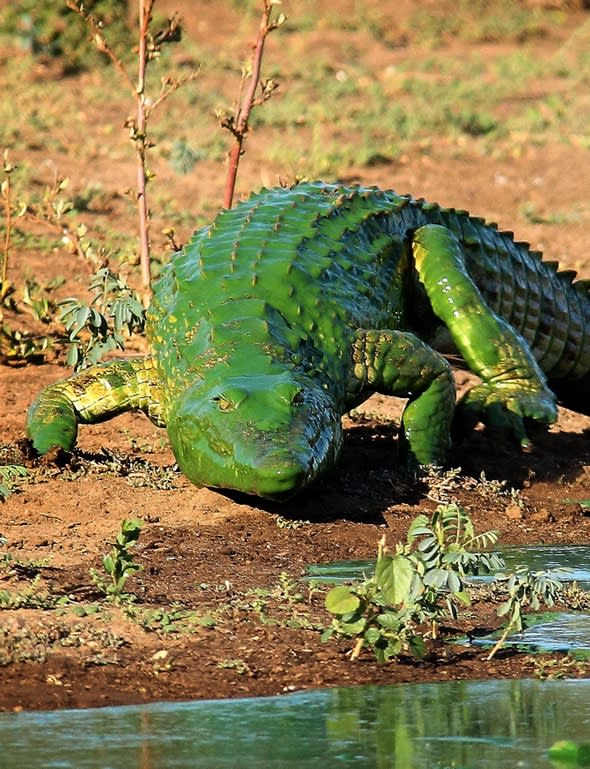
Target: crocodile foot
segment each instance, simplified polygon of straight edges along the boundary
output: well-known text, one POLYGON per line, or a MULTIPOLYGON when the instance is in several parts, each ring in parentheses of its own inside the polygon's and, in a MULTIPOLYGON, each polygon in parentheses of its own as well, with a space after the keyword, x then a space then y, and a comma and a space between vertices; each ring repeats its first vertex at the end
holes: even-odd
POLYGON ((511 433, 523 450, 531 450, 532 444, 525 430, 525 420, 530 419, 548 426, 557 420, 557 410, 554 395, 548 389, 538 390, 523 390, 513 385, 507 386, 480 384, 468 391, 458 403, 455 415, 454 432, 460 435, 473 428, 480 421, 489 427, 511 433))

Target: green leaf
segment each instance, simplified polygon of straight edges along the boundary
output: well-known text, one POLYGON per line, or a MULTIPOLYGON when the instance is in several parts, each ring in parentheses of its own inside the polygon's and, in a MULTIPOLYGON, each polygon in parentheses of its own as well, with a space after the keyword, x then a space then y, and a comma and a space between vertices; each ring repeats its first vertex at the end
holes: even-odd
POLYGON ((424 574, 423 581, 426 586, 441 589, 446 585, 449 572, 443 569, 438 568, 434 568, 429 570, 424 574))
POLYGON ((453 571, 447 571, 447 586, 450 592, 454 594, 460 592, 462 587, 462 583, 458 575, 453 571))
POLYGON ((341 615, 351 613, 357 610, 360 605, 360 598, 352 592, 347 586, 340 585, 333 588, 328 592, 325 598, 325 606, 328 611, 332 613, 341 615))
POLYGON ((404 644, 401 638, 398 637, 394 639, 390 639, 385 649, 384 660, 389 658, 398 656, 403 650, 404 644))
POLYGON ((409 639, 409 647, 411 651, 414 655, 420 659, 424 658, 426 654, 427 650, 426 644, 423 636, 415 635, 409 639))
POLYGON ((397 555, 390 557, 383 557, 377 561, 376 567, 375 578, 378 585, 382 592, 384 597, 388 603, 394 606, 401 604, 409 600, 411 592, 412 583, 415 571, 412 563, 408 557, 403 555, 397 555))
POLYGON ((66 365, 72 368, 77 368, 78 364, 80 361, 80 350, 78 345, 73 343, 68 351, 66 361, 66 365))
POLYGON ((366 629, 364 634, 364 638, 367 643, 371 645, 375 645, 381 639, 382 635, 381 631, 376 627, 372 626, 366 629))
POLYGON ((389 630, 398 631, 400 628, 400 622, 399 615, 395 612, 386 612, 377 616, 376 620, 378 624, 385 628, 389 630))
POLYGON ((424 514, 418 514, 413 520, 410 526, 407 537, 407 541, 411 543, 417 536, 432 535, 432 530, 429 524, 428 517, 424 514))
POLYGON ((350 637, 359 635, 365 631, 367 624, 366 620, 362 617, 355 621, 333 620, 337 627, 336 628, 337 632, 350 637))
POLYGON ((469 593, 466 591, 458 591, 454 593, 454 597, 458 599, 464 606, 471 606, 471 599, 469 593))

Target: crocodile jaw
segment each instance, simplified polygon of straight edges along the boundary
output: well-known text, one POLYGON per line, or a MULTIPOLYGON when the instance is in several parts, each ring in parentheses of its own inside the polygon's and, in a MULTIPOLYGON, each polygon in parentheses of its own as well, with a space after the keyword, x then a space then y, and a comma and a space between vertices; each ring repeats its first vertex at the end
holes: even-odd
POLYGON ((299 492, 335 463, 342 444, 342 430, 340 417, 326 392, 318 385, 311 387, 276 377, 234 377, 234 379, 206 390, 192 388, 171 407, 167 425, 171 444, 181 470, 194 484, 236 490, 274 500, 284 500, 299 492))

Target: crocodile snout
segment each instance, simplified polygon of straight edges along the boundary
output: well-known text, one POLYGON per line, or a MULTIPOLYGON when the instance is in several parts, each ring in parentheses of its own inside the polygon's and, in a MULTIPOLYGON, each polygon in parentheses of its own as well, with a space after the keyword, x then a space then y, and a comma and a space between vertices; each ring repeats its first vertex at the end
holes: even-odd
POLYGON ((315 480, 325 468, 333 464, 340 450, 342 431, 340 420, 324 391, 319 388, 303 388, 285 384, 284 378, 243 378, 239 382, 225 383, 221 395, 218 388, 205 392, 188 392, 170 413, 168 430, 174 452, 182 471, 196 484, 237 490, 271 499, 283 500, 295 494, 315 480), (288 395, 292 389, 296 397, 288 395))

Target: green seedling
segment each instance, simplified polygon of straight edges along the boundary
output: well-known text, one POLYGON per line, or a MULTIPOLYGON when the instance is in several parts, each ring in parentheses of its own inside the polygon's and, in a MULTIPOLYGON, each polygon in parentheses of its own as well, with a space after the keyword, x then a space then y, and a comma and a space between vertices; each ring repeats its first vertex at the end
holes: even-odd
POLYGON ((96 570, 92 569, 90 573, 94 583, 113 603, 120 604, 130 600, 132 596, 124 591, 129 577, 143 568, 140 564, 135 561, 131 550, 136 544, 139 538, 143 522, 137 519, 124 519, 121 524, 120 532, 117 536, 111 552, 103 558, 103 567, 106 574, 106 578, 96 570))
MULTIPOLYGON (((492 659, 497 652, 504 644, 510 634, 522 632, 526 627, 526 620, 523 614, 523 608, 529 606, 535 611, 540 609, 542 605, 549 607, 553 606, 562 593, 562 584, 546 572, 532 572, 520 567, 516 572, 503 578, 506 583, 508 598, 499 608, 497 612, 500 617, 508 616, 508 621, 499 639, 487 657, 488 661, 492 659)), ((501 579, 503 575, 496 575, 496 579, 501 579)))
POLYGON ((71 345, 66 362, 77 371, 95 363, 107 352, 117 349, 124 349, 126 337, 143 331, 145 320, 144 309, 137 295, 120 276, 114 273, 108 268, 101 268, 90 278, 89 289, 95 295, 89 303, 81 301, 76 298, 68 298, 59 303, 59 319, 64 325, 68 333, 71 345))

